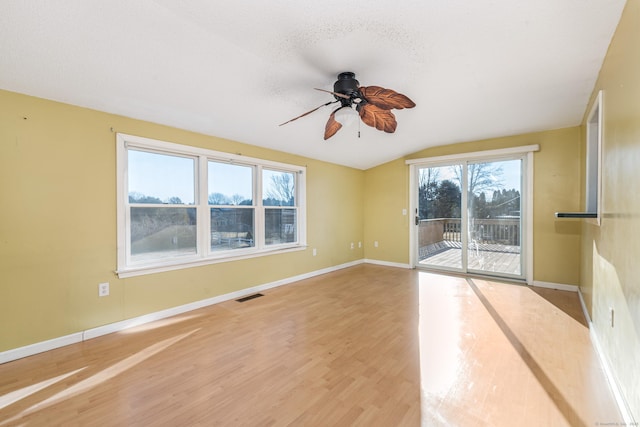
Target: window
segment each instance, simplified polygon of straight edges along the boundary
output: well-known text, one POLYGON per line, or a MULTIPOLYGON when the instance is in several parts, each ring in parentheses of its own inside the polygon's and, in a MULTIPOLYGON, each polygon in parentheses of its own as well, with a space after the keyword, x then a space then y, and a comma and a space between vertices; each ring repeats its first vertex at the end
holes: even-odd
POLYGON ((265 208, 265 244, 270 245, 274 245, 290 243, 296 241, 296 219, 297 215, 295 191, 295 177, 293 173, 289 172, 268 170, 264 168, 262 181, 264 190, 263 195, 263 204, 265 208))
POLYGON ((197 253, 196 240, 196 210, 193 206, 195 198, 194 176, 195 166, 195 158, 174 156, 131 149, 128 153, 128 173, 129 236, 130 258, 132 263, 150 260, 183 256, 197 253), (164 176, 168 185, 161 187, 157 185, 157 176, 164 176))
POLYGON ((210 207, 210 223, 211 237, 210 248, 212 252, 222 252, 227 250, 249 248, 255 247, 254 237, 255 233, 255 211, 253 186, 253 167, 250 166, 208 161, 208 203, 210 207))
POLYGON ((602 142, 602 120, 603 116, 602 105, 603 92, 600 90, 587 118, 586 129, 586 179, 585 212, 592 213, 596 214, 595 223, 600 224, 602 206, 601 183, 601 164, 602 142))
POLYGON ((251 158, 122 134, 118 134, 118 275, 124 277, 269 254, 277 251, 305 249, 305 168, 297 166, 251 158))

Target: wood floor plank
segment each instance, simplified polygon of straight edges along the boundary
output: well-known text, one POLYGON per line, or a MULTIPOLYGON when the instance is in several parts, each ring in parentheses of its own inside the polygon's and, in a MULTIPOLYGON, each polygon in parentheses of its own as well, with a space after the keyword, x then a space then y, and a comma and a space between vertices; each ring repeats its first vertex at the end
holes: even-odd
POLYGON ((470 280, 411 270, 371 265, 360 265, 263 292, 264 296, 241 303, 229 301, 171 318, 1 365, 0 370, 0 426, 281 426, 538 426, 584 426, 621 420, 597 358, 575 294, 474 279, 470 280))

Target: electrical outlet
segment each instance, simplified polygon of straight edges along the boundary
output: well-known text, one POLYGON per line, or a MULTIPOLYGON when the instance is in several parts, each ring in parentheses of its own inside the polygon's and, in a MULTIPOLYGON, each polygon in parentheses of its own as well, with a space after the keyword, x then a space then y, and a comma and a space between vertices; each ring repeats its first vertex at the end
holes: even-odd
POLYGON ((350 249, 354 249, 354 244, 352 241, 350 244, 350 249))
POLYGON ((378 248, 377 247, 379 246, 378 241, 374 241, 374 247, 378 248))
POLYGON ((107 282, 105 283, 101 283, 98 285, 99 291, 99 297, 101 297, 108 296, 110 293, 109 283, 107 282))
POLYGON ((361 248, 362 247, 362 243, 360 240, 358 243, 358 248, 361 248))
POLYGON ((313 256, 316 256, 317 254, 317 249, 315 248, 313 248, 312 253, 313 256))

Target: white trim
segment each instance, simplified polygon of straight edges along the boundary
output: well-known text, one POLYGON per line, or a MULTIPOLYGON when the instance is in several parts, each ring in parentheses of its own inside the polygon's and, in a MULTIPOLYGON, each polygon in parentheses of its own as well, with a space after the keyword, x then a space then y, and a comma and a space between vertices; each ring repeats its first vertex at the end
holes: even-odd
POLYGON ((590 330, 592 325, 591 320, 591 316, 589 316, 589 310, 587 310, 587 305, 584 300, 584 296, 582 295, 582 291, 578 285, 578 296, 580 299, 580 305, 582 308, 582 313, 584 314, 584 318, 587 319, 587 324, 589 327, 590 330))
POLYGON ((126 143, 126 147, 135 147, 157 151, 167 151, 173 154, 180 154, 192 157, 193 155, 210 157, 220 161, 227 161, 231 163, 237 163, 245 165, 261 165, 276 168, 284 171, 303 172, 306 170, 306 166, 301 166, 245 156, 239 153, 235 154, 228 153, 187 145, 164 141, 132 135, 121 133, 117 133, 117 140, 126 143))
POLYGON ((0 364, 8 362, 26 357, 51 350, 61 347, 81 342, 83 334, 82 332, 75 333, 32 344, 14 349, 0 352, 0 364))
MULTIPOLYGON (((461 183, 459 181, 461 193, 461 209, 460 213, 461 231, 461 242, 462 246, 461 251, 461 269, 463 269, 463 273, 470 274, 469 263, 469 223, 472 217, 470 213, 468 200, 469 194, 468 190, 469 184, 469 166, 470 160, 461 161, 462 166, 461 183)), ((522 267, 522 259, 520 263, 522 267)))
POLYGON ((586 306, 583 295, 579 287, 578 289, 578 293, 583 312, 588 325, 591 340, 595 350, 599 358, 602 369, 608 382, 619 410, 625 423, 620 425, 633 426, 637 426, 638 424, 634 419, 632 414, 624 398, 606 357, 594 327, 586 306))
POLYGON ((604 132, 603 129, 604 124, 603 115, 603 91, 600 89, 589 111, 586 121, 586 151, 585 206, 585 212, 592 212, 590 205, 591 196, 590 191, 590 184, 596 186, 595 192, 596 218, 588 218, 587 222, 597 225, 601 224, 603 202, 602 197, 602 149, 604 132), (596 172, 595 183, 591 182, 590 176, 592 175, 590 161, 591 157, 596 157, 596 172), (595 154, 592 150, 592 143, 593 132, 592 127, 596 125, 595 144, 595 154))
POLYGON ((0 364, 8 362, 76 343, 144 324, 197 309, 269 289, 350 267, 364 263, 364 259, 350 262, 322 269, 243 289, 226 294, 174 307, 125 320, 97 327, 56 338, 5 351, 0 353, 0 364))
MULTIPOLYGON (((117 172, 117 265, 115 273, 122 278, 250 258, 306 249, 306 166, 277 162, 210 150, 196 147, 120 133, 116 133, 117 172), (130 234, 131 220, 127 193, 128 153, 129 149, 187 157, 194 160, 195 203, 184 207, 196 210, 197 220, 196 250, 195 254, 131 262, 130 234), (252 167, 253 178, 253 205, 246 209, 254 209, 255 247, 212 253, 209 245, 210 237, 209 205, 207 199, 208 168, 206 164, 211 161, 252 167), (296 210, 296 242, 274 245, 266 245, 264 235, 265 208, 262 203, 263 198, 261 182, 263 169, 295 174, 296 206, 286 207, 296 210)), ((145 207, 155 207, 151 204, 145 207)))
POLYGON ((580 287, 578 287, 578 294, 581 305, 585 318, 590 329, 591 329, 592 323, 583 295, 580 287))
POLYGON ((413 269, 412 265, 411 264, 401 263, 390 262, 372 259, 364 259, 363 262, 369 264, 379 265, 384 266, 401 268, 408 269, 413 269))
POLYGON ((410 214, 409 219, 409 263, 411 267, 417 266, 419 260, 417 256, 419 251, 417 235, 418 231, 416 221, 418 218, 418 207, 419 178, 416 169, 419 166, 415 164, 409 164, 409 210, 410 214))
POLYGON ((563 291, 578 292, 580 288, 576 285, 562 284, 549 282, 539 281, 533 281, 532 284, 534 287, 538 287, 552 289, 561 290, 563 291))
POLYGON ((410 165, 428 163, 436 163, 454 161, 463 159, 472 161, 477 159, 481 159, 491 157, 498 157, 515 155, 520 154, 524 154, 532 152, 539 151, 540 147, 537 143, 532 145, 506 148, 502 149, 489 150, 457 154, 440 156, 406 160, 405 164, 410 165))
POLYGON ((255 251, 243 253, 233 254, 233 256, 201 258, 195 260, 189 261, 178 262, 174 264, 152 265, 137 267, 131 267, 124 269, 115 271, 119 278, 125 278, 143 275, 170 271, 221 263, 253 258, 306 250, 308 246, 297 245, 293 247, 272 248, 259 251, 255 251))
POLYGON ((523 160, 526 162, 526 170, 524 176, 524 183, 526 193, 526 197, 524 200, 527 220, 524 226, 527 234, 524 236, 524 242, 526 246, 525 277, 527 284, 531 285, 534 281, 534 225, 534 208, 533 204, 534 196, 534 156, 532 151, 527 153, 523 160))

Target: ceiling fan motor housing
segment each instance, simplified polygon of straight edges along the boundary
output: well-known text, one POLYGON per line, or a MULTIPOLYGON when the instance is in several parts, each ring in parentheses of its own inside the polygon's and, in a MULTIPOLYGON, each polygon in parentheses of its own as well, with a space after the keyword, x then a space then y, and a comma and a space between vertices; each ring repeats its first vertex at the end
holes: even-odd
POLYGON ((355 73, 351 72, 343 72, 338 75, 338 80, 334 84, 334 92, 344 94, 350 97, 352 99, 347 99, 336 97, 337 100, 341 101, 343 106, 350 106, 354 98, 360 98, 359 89, 359 82, 355 78, 355 73))

